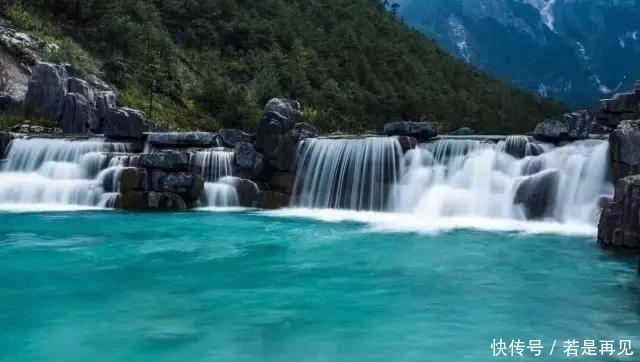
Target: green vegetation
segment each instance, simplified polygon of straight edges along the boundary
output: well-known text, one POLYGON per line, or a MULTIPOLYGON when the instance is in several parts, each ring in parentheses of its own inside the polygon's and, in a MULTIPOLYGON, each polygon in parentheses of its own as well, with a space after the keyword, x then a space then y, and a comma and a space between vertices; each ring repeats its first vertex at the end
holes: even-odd
POLYGON ((221 126, 251 129, 259 118, 263 106, 271 97, 289 97, 301 101, 311 121, 324 130, 361 131, 379 128, 386 120, 401 119, 435 118, 441 121, 445 130, 465 126, 487 132, 521 132, 531 130, 536 120, 565 111, 561 105, 507 85, 445 54, 431 41, 404 25, 378 0, 282 0, 262 1, 240 0, 62 0, 52 1, 36 0, 21 4, 11 1, 6 16, 18 27, 62 38, 60 51, 46 58, 80 64, 82 69, 101 71, 106 79, 121 89, 120 102, 146 110, 153 104, 151 116, 156 122, 181 128, 215 129, 221 126), (82 45, 92 56, 77 45, 82 45))

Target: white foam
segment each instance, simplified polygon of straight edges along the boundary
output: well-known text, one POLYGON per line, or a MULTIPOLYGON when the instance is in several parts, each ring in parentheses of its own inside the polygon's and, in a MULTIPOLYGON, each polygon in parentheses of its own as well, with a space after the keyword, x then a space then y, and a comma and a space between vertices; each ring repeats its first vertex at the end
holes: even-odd
POLYGON ((85 211, 89 210, 100 211, 106 211, 110 209, 98 207, 76 205, 64 204, 45 204, 14 203, 0 203, 0 212, 20 213, 45 212, 56 212, 85 211))
POLYGON ((371 231, 384 232, 434 234, 461 229, 471 229, 487 231, 508 232, 520 232, 530 234, 554 234, 572 236, 594 236, 598 230, 595 226, 578 222, 571 222, 561 223, 553 221, 541 221, 537 222, 495 218, 467 217, 446 217, 428 218, 406 213, 372 212, 345 210, 291 208, 273 211, 267 211, 260 213, 276 217, 287 217, 313 219, 331 223, 350 222, 356 222, 366 224, 371 231))

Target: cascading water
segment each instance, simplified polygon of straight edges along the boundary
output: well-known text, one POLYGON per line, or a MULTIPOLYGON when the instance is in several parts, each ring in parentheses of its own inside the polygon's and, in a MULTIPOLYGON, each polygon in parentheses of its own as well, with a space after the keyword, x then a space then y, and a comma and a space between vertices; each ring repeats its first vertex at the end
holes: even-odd
POLYGON ((358 139, 307 139, 299 146, 292 205, 299 207, 365 210, 383 210, 387 206, 389 193, 401 174, 402 160, 402 149, 397 139, 384 137, 371 137, 358 139))
POLYGON ((225 178, 233 175, 233 161, 234 153, 224 148, 216 148, 198 152, 192 157, 191 166, 191 170, 196 173, 202 175, 205 180, 205 187, 204 194, 200 202, 203 206, 216 207, 234 207, 239 206, 237 190, 233 185, 228 182, 223 182, 225 178))
POLYGON ((71 205, 88 207, 103 206, 106 199, 105 184, 106 171, 104 163, 106 159, 105 152, 127 152, 128 146, 122 143, 107 143, 100 139, 93 139, 78 141, 59 139, 39 139, 14 139, 8 147, 7 156, 0 173, 0 204, 39 205, 71 205))
POLYGON ((500 218, 521 220, 530 219, 551 219, 561 222, 571 222, 593 224, 597 223, 599 198, 612 194, 612 187, 607 180, 607 159, 608 145, 606 141, 586 140, 555 148, 550 145, 537 145, 523 138, 508 138, 497 144, 465 140, 442 140, 422 145, 405 156, 407 171, 394 191, 394 211, 416 214, 427 219, 454 217, 500 218))

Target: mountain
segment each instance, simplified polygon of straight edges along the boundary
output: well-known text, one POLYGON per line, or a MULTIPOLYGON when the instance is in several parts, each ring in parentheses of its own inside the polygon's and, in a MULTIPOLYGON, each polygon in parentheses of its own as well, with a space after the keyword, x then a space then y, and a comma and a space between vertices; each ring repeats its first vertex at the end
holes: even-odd
POLYGON ((40 54, 46 60, 68 61, 89 72, 98 73, 120 89, 119 99, 129 106, 149 110, 154 121, 171 127, 184 128, 216 129, 220 127, 254 128, 265 102, 272 97, 289 97, 299 100, 305 108, 307 118, 323 130, 362 131, 380 128, 383 122, 393 119, 437 118, 445 130, 465 126, 487 132, 519 132, 531 130, 537 120, 563 112, 564 106, 504 83, 449 55, 417 31, 403 24, 378 0, 274 0, 270 1, 216 0, 189 1, 185 0, 58 0, 53 2, 30 2, 4 1, 3 14, 10 25, 26 30, 31 34, 58 43, 40 54))
POLYGON ((632 87, 635 80, 640 77, 640 24, 640 1, 636 0, 399 0, 398 14, 409 24, 432 38, 450 53, 488 72, 519 86, 562 101, 571 106, 585 108, 593 107, 598 99, 607 98, 618 90, 632 87))

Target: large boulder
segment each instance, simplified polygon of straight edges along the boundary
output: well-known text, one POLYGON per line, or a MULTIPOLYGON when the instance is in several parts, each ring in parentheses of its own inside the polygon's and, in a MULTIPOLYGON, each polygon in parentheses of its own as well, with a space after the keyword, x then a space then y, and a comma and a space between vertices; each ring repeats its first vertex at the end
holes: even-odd
POLYGON ((618 93, 611 99, 601 100, 596 115, 596 121, 603 126, 611 128, 615 128, 621 121, 631 119, 640 119, 640 82, 638 82, 632 92, 618 93))
POLYGON ((11 142, 15 137, 16 139, 16 134, 8 132, 0 132, 0 160, 5 158, 6 156, 6 152, 8 151, 8 147, 11 142))
POLYGON ((294 173, 289 172, 273 171, 268 174, 267 183, 270 190, 280 191, 290 195, 293 194, 295 179, 294 173))
POLYGON ((574 141, 588 138, 591 120, 586 110, 573 112, 564 114, 558 118, 548 119, 541 122, 536 126, 532 136, 537 140, 548 142, 574 141))
POLYGON ((0 93, 0 113, 9 113, 17 111, 20 107, 21 106, 20 101, 16 99, 10 95, 5 93, 0 93))
POLYGON ((290 124, 292 125, 303 121, 303 116, 302 109, 300 103, 294 100, 285 99, 279 98, 274 98, 269 101, 266 105, 264 110, 265 114, 271 112, 277 113, 278 114, 289 120, 290 124))
POLYGON ((89 126, 92 132, 100 132, 100 126, 102 122, 106 116, 109 110, 116 108, 116 97, 114 92, 110 91, 102 91, 94 93, 95 107, 95 122, 89 126))
POLYGON ((282 137, 290 131, 294 124, 287 118, 275 112, 266 112, 260 120, 256 133, 256 149, 264 154, 269 159, 273 159, 277 157, 277 155, 282 137))
POLYGON ((177 194, 188 203, 192 203, 198 200, 204 191, 204 180, 202 176, 187 172, 168 172, 160 170, 153 170, 150 177, 149 188, 152 191, 164 193, 172 193, 177 194))
POLYGON ((119 171, 119 192, 123 194, 128 193, 132 191, 147 191, 148 183, 148 174, 146 169, 129 167, 123 169, 119 171))
POLYGON ((273 169, 286 172, 289 172, 294 169, 298 146, 300 142, 308 138, 313 138, 317 137, 317 131, 315 127, 307 123, 296 123, 291 130, 281 137, 277 151, 274 158, 270 159, 270 165, 273 169))
POLYGON ((609 138, 609 147, 612 171, 612 175, 613 181, 632 175, 640 173, 640 120, 627 120, 621 122, 618 127, 611 134, 609 138))
POLYGON ((147 153, 139 155, 138 166, 149 169, 158 169, 167 171, 184 172, 189 171, 190 161, 189 155, 184 152, 161 152, 157 153, 147 153))
POLYGON ((78 78, 69 78, 67 81, 67 92, 72 93, 76 93, 81 95, 85 98, 92 104, 94 103, 94 96, 93 91, 90 86, 85 80, 78 78))
POLYGON ((95 123, 95 114, 90 101, 80 94, 74 93, 66 93, 65 101, 62 115, 58 123, 64 134, 85 134, 90 125, 95 123))
POLYGON ((163 133, 149 133, 147 137, 147 142, 155 148, 209 148, 216 145, 216 134, 208 132, 165 132, 163 133))
POLYGON ((384 126, 384 135, 389 136, 408 136, 413 137, 420 142, 424 142, 437 136, 438 122, 424 122, 402 121, 387 123, 384 126))
POLYGON ((237 129, 221 129, 218 134, 218 138, 222 147, 233 148, 240 142, 252 144, 255 142, 255 136, 244 132, 237 129))
POLYGON ((238 197, 239 206, 244 207, 255 208, 259 206, 262 191, 260 189, 257 184, 250 180, 240 178, 236 177, 225 177, 220 180, 221 184, 222 183, 228 184, 232 186, 236 189, 238 197))
POLYGON ((602 247, 620 249, 624 250, 629 249, 640 251, 640 174, 623 178, 616 183, 614 199, 605 206, 602 211, 599 223, 598 232, 598 242, 602 247))
POLYGON ((233 157, 234 174, 241 178, 256 179, 261 175, 264 169, 264 156, 256 151, 252 145, 248 143, 240 142, 236 144, 234 151, 234 159, 233 157))
POLYGON ((66 70, 61 66, 48 63, 38 63, 34 68, 28 84, 24 107, 25 118, 34 119, 42 119, 56 121, 60 118, 65 100, 66 88, 66 70))
POLYGON ((406 136, 398 136, 396 137, 402 149, 403 153, 405 153, 409 151, 418 147, 418 143, 417 141, 414 137, 406 136))
POLYGON ((113 139, 125 139, 123 140, 139 139, 143 138, 145 133, 149 131, 149 122, 144 112, 129 108, 121 107, 107 110, 106 114, 100 125, 100 131, 107 137, 113 139))
POLYGON ((147 192, 141 191, 134 191, 124 194, 119 194, 114 201, 114 207, 118 209, 133 211, 181 211, 187 209, 187 205, 183 199, 178 195, 170 193, 147 192))
POLYGON ((260 208, 269 210, 276 209, 284 208, 289 206, 291 196, 279 191, 264 190, 261 195, 260 208))
POLYGON ((547 170, 525 178, 518 184, 515 193, 514 203, 522 206, 525 215, 529 220, 536 219, 542 219, 552 215, 549 214, 554 202, 558 184, 560 180, 560 172, 557 170, 547 170))

